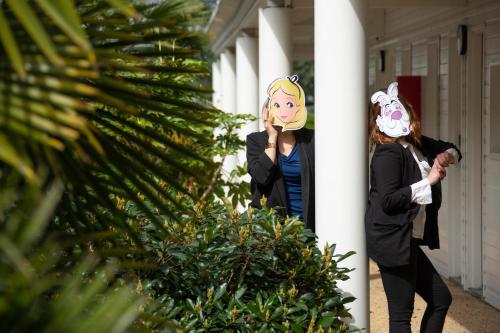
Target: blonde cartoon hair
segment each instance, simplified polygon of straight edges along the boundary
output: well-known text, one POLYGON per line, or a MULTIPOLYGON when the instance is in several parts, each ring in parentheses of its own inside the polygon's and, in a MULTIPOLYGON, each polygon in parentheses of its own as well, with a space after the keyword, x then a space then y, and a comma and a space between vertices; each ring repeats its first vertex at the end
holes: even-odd
POLYGON ((305 95, 303 89, 298 83, 298 75, 292 75, 291 77, 281 78, 277 79, 270 84, 267 90, 268 100, 268 105, 267 105, 272 124, 277 126, 281 126, 283 132, 287 130, 296 130, 301 129, 305 125, 307 118, 307 110, 305 104, 305 95), (292 96, 295 100, 298 107, 298 110, 293 118, 288 122, 284 122, 276 116, 276 109, 271 102, 274 93, 280 89, 288 95, 292 96))

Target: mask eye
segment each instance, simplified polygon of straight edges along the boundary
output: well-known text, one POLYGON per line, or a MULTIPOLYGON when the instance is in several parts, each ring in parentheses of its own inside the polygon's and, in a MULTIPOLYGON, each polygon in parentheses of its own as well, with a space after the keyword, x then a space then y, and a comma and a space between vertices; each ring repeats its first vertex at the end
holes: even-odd
POLYGON ((290 108, 294 107, 293 103, 289 102, 286 103, 286 104, 288 108, 290 108))
POLYGON ((275 108, 280 108, 280 107, 279 103, 275 102, 274 105, 275 108))

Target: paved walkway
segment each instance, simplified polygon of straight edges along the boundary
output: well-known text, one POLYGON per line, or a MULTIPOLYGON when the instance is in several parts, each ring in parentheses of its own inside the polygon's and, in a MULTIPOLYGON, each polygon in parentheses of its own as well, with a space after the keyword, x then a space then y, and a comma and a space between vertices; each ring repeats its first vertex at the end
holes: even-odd
MULTIPOLYGON (((451 291, 453 296, 453 302, 448 314, 445 324, 444 333, 500 333, 500 311, 481 301, 463 290, 461 286, 447 280, 445 280, 451 291)), ((379 272, 376 264, 370 261, 370 309, 371 333, 388 333, 388 321, 387 304, 379 272)), ((415 303, 414 312, 412 320, 412 332, 419 332, 419 327, 422 316, 425 309, 425 302, 417 295, 415 303)))

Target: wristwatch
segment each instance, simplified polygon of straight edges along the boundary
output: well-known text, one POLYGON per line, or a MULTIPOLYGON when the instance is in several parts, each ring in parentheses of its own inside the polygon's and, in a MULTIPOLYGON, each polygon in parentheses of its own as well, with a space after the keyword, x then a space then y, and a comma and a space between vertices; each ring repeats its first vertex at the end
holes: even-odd
POLYGON ((274 142, 267 142, 265 146, 266 150, 268 148, 276 148, 276 143, 274 142))

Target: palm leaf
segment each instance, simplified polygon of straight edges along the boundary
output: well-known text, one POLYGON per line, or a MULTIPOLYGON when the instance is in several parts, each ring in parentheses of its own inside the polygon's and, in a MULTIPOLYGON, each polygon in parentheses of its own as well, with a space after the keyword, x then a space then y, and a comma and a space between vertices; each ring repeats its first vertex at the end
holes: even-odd
POLYGON ((115 196, 131 200, 158 225, 162 223, 153 210, 141 202, 146 199, 172 219, 176 218, 173 208, 187 210, 157 184, 163 183, 189 196, 196 197, 178 177, 197 179, 200 184, 209 182, 207 177, 216 166, 210 159, 193 150, 209 143, 211 130, 217 123, 220 112, 207 104, 202 94, 209 93, 211 89, 195 83, 209 71, 199 55, 204 38, 190 24, 188 19, 199 17, 200 6, 197 1, 164 0, 161 5, 141 4, 132 6, 129 1, 46 1, 10 0, 0 4, 1 39, 3 47, 0 52, 0 127, 6 134, 0 155, 0 161, 15 168, 33 182, 35 169, 48 166, 49 176, 64 179, 66 188, 61 205, 57 208, 57 216, 75 232, 104 231, 111 227, 120 229, 134 236, 126 221, 128 216, 113 203, 115 196), (30 152, 16 156, 15 151, 30 152), (200 175, 199 168, 207 171, 200 175), (140 191, 144 199, 137 198, 140 191))
POLYGON ((0 39, 5 49, 14 69, 18 72, 21 77, 25 77, 26 73, 25 69, 23 65, 23 58, 16 43, 8 22, 4 14, 3 10, 0 6, 0 39))
MULTIPOLYGON (((134 293, 131 287, 118 284, 114 273, 116 269, 110 264, 102 264, 100 258, 91 254, 84 255, 77 265, 65 262, 65 258, 71 249, 82 240, 75 239, 62 242, 57 240, 58 235, 47 230, 47 226, 57 205, 63 190, 63 184, 59 179, 43 189, 37 186, 23 187, 21 179, 10 172, 0 194, 0 198, 7 198, 11 208, 3 211, 4 217, 0 226, 0 274, 1 278, 0 309, 2 331, 11 332, 122 332, 128 330, 139 314, 139 306, 144 303, 144 299, 134 293), (25 194, 22 196, 12 195, 22 189, 25 194), (15 239, 14 234, 20 235, 15 239)), ((100 234, 88 235, 86 241, 102 238, 100 234)))
POLYGON ((43 25, 31 7, 26 0, 5 0, 14 13, 19 21, 30 35, 45 55, 55 64, 62 64, 62 60, 56 52, 54 44, 44 28, 43 25))

